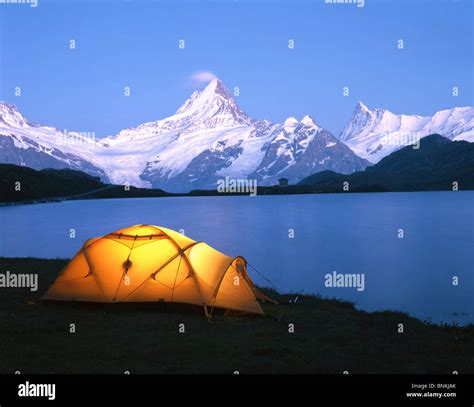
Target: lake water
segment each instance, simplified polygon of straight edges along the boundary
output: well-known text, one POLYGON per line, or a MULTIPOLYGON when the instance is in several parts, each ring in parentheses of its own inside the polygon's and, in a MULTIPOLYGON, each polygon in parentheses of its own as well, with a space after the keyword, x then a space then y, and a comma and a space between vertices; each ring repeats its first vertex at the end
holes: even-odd
MULTIPOLYGON (((431 319, 435 322, 457 322, 461 324, 474 321, 474 192, 424 192, 420 193, 389 193, 232 197, 188 197, 170 198, 91 200, 7 207, 0 208, 2 235, 0 243, 0 256, 41 257, 47 258, 70 257, 78 250, 85 239, 139 223, 161 225, 177 230, 182 229, 191 238, 204 241, 230 256, 242 255, 281 291, 312 293, 354 301, 358 308, 366 310, 400 310, 422 319, 431 319), (325 275, 334 271, 344 274, 364 273, 364 291, 347 287, 325 288, 325 275), (76 238, 69 238, 70 229, 76 229, 76 238), (453 285, 453 276, 458 277, 459 285, 453 285), (404 238, 399 238, 399 229, 403 229, 404 238)), ((257 284, 268 285, 258 274, 248 269, 257 284)))

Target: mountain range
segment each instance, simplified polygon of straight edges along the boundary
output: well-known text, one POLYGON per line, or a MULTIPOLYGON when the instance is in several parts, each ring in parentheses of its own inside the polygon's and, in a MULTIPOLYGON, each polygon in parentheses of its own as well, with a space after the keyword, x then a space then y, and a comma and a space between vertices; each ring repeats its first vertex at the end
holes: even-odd
POLYGON ((407 146, 385 157, 378 163, 364 170, 348 175, 339 174, 332 171, 325 171, 315 174, 300 181, 299 186, 310 187, 306 192, 343 192, 344 183, 347 182, 348 192, 369 191, 419 191, 440 190, 449 191, 474 189, 474 144, 466 141, 453 141, 434 133, 420 140, 420 148, 413 148, 413 146, 407 146))
POLYGON ((204 90, 194 92, 172 116, 123 130, 113 136, 99 139, 75 132, 65 132, 56 128, 29 123, 16 107, 5 103, 0 103, 0 162, 25 166, 40 170, 46 168, 66 168, 83 171, 108 183, 133 185, 137 187, 158 188, 173 192, 185 192, 196 189, 214 189, 218 180, 226 177, 256 179, 259 185, 272 185, 284 177, 294 184, 315 173, 327 170, 348 174, 362 170, 402 146, 385 142, 387 135, 417 134, 421 137, 436 132, 455 140, 474 140, 474 110, 471 106, 438 112, 431 117, 396 115, 386 110, 378 109, 371 111, 359 101, 353 116, 338 138, 322 127, 308 115, 299 120, 291 116, 281 124, 252 118, 239 108, 234 97, 219 79, 213 79, 204 90))
POLYGON ((375 109, 371 110, 363 103, 359 101, 351 119, 340 134, 339 139, 345 143, 358 155, 366 159, 372 163, 376 163, 393 152, 407 145, 416 143, 422 138, 432 134, 439 134, 452 140, 457 141, 464 140, 474 142, 474 107, 458 107, 437 112, 432 116, 407 115, 403 114, 397 115, 385 109, 375 109))
MULTIPOLYGON (((453 141, 435 134, 422 138, 419 149, 407 146, 385 157, 378 163, 363 170, 349 174, 342 174, 327 170, 312 175, 304 179, 297 184, 284 187, 278 186, 258 186, 257 194, 262 195, 325 193, 372 192, 405 191, 436 191, 474 190, 474 143, 463 141, 453 141)), ((29 203, 78 199, 125 198, 146 197, 189 196, 207 196, 224 195, 219 190, 194 190, 186 194, 175 194, 156 189, 130 187, 126 188, 122 185, 104 184, 99 178, 79 171, 68 169, 45 169, 38 171, 27 167, 10 164, 0 164, 0 204, 17 203, 29 203), (16 186, 20 181, 22 188, 17 191, 16 186)), ((241 191, 238 195, 248 195, 249 192, 241 191)))

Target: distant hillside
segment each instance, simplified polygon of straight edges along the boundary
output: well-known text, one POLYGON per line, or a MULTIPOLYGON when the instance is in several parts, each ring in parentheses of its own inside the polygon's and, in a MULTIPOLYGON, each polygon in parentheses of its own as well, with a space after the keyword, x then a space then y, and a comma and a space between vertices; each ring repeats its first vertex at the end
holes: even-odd
POLYGON ((298 185, 302 186, 311 187, 313 192, 341 192, 345 181, 349 182, 349 187, 351 192, 364 191, 414 191, 437 190, 452 190, 453 182, 457 182, 460 190, 474 190, 474 143, 463 141, 452 141, 435 133, 420 140, 420 148, 416 149, 412 146, 408 146, 385 157, 379 163, 360 172, 356 172, 350 175, 345 175, 329 171, 320 172, 310 176, 301 181, 298 185))
POLYGON ((123 197, 149 197, 168 196, 167 192, 157 189, 143 189, 132 187, 127 191, 124 186, 105 184, 98 178, 79 171, 67 169, 44 169, 39 171, 26 167, 9 164, 0 164, 0 202, 21 202, 41 200, 60 199, 118 198, 123 197))
MULTIPOLYGON (((343 192, 343 185, 346 180, 349 184, 349 192, 417 191, 438 190, 452 190, 453 182, 457 182, 459 190, 474 190, 474 143, 463 141, 453 141, 436 134, 421 139, 419 149, 408 146, 384 158, 377 164, 362 171, 347 175, 329 171, 319 172, 304 179, 299 184, 286 187, 258 187, 257 195, 268 195, 297 194, 343 192)), ((9 164, 0 164, 0 202, 30 202, 50 200, 149 197, 186 196, 237 195, 233 193, 222 194, 214 190, 194 190, 187 194, 171 194, 159 189, 149 189, 132 187, 127 191, 123 185, 112 185, 103 183, 99 178, 75 170, 65 169, 46 169, 39 171, 26 167, 9 164), (15 190, 16 182, 20 182, 20 191, 15 190)))
POLYGON ((46 169, 39 171, 26 167, 9 164, 0 164, 0 197, 1 201, 21 201, 39 199, 49 197, 59 197, 77 194, 101 188, 105 186, 98 177, 94 177, 79 171, 67 169, 56 170, 54 169, 46 169))

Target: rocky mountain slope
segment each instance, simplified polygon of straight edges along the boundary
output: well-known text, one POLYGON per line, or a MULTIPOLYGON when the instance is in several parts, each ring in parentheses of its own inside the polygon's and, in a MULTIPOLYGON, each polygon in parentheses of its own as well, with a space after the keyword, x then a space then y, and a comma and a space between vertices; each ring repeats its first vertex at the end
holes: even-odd
POLYGON ((169 191, 184 192, 194 189, 215 189, 217 180, 228 177, 241 179, 251 177, 256 178, 261 185, 272 185, 281 177, 287 177, 294 183, 322 168, 347 173, 362 169, 369 163, 358 157, 339 140, 316 124, 308 115, 300 121, 290 118, 280 125, 264 120, 254 120, 239 108, 234 98, 219 79, 214 79, 203 91, 196 91, 171 117, 123 130, 116 135, 100 139, 88 138, 78 133, 61 131, 52 127, 34 125, 28 122, 13 105, 0 104, 0 162, 27 166, 35 169, 50 168, 67 168, 85 171, 107 182, 145 187, 162 188, 169 191))
POLYGON ((348 145, 355 153, 373 163, 377 162, 391 153, 417 141, 430 134, 439 134, 452 140, 474 141, 474 107, 458 107, 451 109, 439 111, 432 116, 404 115, 397 115, 385 109, 377 109, 371 110, 360 101, 356 107, 352 118, 347 124, 338 138, 348 145))

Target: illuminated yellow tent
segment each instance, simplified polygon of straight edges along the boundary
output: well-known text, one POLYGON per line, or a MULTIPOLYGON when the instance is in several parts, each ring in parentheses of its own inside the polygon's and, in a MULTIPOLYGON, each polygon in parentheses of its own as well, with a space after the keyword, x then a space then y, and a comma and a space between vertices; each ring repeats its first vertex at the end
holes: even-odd
POLYGON ((242 257, 230 258, 202 242, 197 242, 175 231, 166 228, 148 225, 136 225, 100 237, 87 240, 80 250, 63 270, 43 297, 47 300, 106 302, 175 302, 203 305, 207 317, 214 307, 260 314, 264 313, 257 299, 272 301, 255 286, 246 271, 246 260, 242 257))

